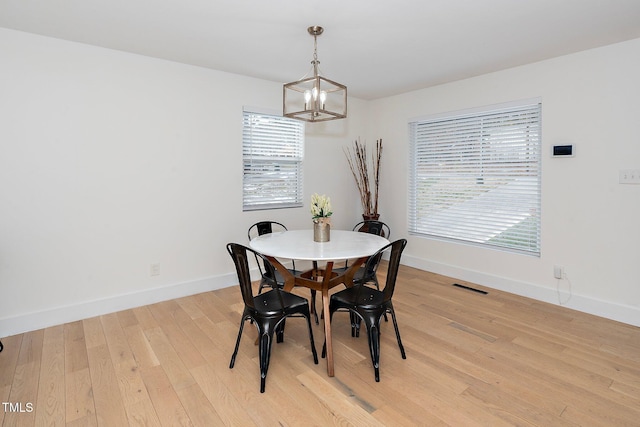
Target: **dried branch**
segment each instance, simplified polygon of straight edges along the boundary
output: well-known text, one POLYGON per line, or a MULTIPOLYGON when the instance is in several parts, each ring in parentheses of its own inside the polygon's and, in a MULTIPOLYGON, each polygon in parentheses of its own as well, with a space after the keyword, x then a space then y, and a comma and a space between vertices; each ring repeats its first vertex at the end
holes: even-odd
POLYGON ((357 140, 354 143, 353 151, 348 148, 343 149, 360 195, 364 215, 373 215, 378 213, 378 200, 379 182, 380 166, 382 150, 382 139, 376 141, 376 152, 372 155, 373 181, 373 193, 369 172, 369 164, 367 160, 367 154, 366 145, 357 140))
POLYGON ((376 140, 376 150, 375 157, 373 157, 374 169, 375 196, 374 197, 374 209, 373 213, 378 213, 378 202, 379 182, 380 170, 382 150, 382 139, 376 140))

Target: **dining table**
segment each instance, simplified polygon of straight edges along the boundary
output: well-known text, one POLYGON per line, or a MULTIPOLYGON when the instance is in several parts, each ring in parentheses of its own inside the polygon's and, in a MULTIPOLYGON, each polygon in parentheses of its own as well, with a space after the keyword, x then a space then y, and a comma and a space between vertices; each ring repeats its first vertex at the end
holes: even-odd
POLYGON ((368 258, 390 242, 385 238, 374 234, 363 232, 332 229, 330 233, 330 240, 326 242, 314 242, 314 234, 312 229, 304 229, 270 233, 255 237, 249 242, 249 246, 266 257, 281 274, 284 280, 284 290, 290 292, 296 285, 321 292, 322 298, 322 308, 326 348, 327 372, 330 377, 334 377, 334 365, 330 316, 329 307, 329 290, 341 284, 347 287, 353 286, 353 276, 368 258), (282 264, 278 259, 286 259, 312 261, 314 267, 295 275, 282 264), (343 260, 350 260, 347 269, 334 270, 334 262, 343 260))

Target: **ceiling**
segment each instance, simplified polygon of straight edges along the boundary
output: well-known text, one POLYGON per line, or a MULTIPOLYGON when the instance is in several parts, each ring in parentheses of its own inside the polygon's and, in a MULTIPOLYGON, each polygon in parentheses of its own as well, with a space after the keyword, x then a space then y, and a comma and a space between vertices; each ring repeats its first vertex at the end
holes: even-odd
POLYGON ((313 37, 307 33, 307 27, 318 24, 326 29, 318 39, 318 54, 322 75, 348 86, 350 96, 365 99, 374 99, 414 90, 640 37, 640 0, 634 0, 327 0, 321 1, 291 0, 0 0, 0 27, 12 29, 235 73, 283 83, 299 79, 309 71, 313 53, 313 37))

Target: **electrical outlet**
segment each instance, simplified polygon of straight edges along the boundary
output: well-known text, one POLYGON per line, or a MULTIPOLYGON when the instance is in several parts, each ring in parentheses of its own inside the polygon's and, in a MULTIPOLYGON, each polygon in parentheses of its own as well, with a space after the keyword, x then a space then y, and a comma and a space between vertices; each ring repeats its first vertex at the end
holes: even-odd
POLYGON ((626 169, 622 170, 619 170, 619 183, 624 184, 640 184, 640 169, 626 169))
POLYGON ((152 263, 150 266, 150 275, 152 276, 156 276, 160 275, 160 264, 158 263, 152 263))
POLYGON ((554 277, 557 279, 562 279, 564 276, 564 269, 563 267, 558 265, 554 265, 554 277))

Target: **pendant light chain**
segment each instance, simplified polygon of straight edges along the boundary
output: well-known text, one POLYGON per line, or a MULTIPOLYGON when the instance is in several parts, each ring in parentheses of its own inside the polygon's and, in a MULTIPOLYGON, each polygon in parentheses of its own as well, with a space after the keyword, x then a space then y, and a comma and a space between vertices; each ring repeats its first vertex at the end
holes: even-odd
POLYGON ((313 63, 315 64, 319 64, 319 62, 317 56, 317 35, 314 34, 314 48, 313 63))

